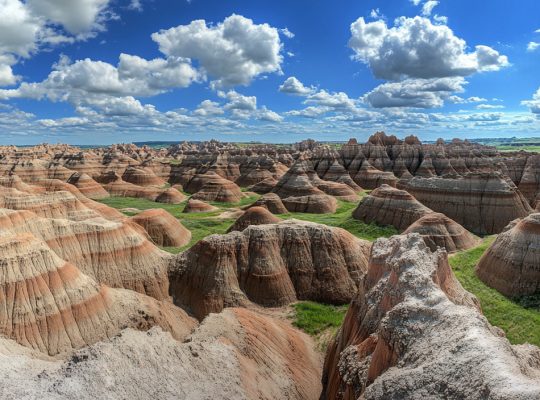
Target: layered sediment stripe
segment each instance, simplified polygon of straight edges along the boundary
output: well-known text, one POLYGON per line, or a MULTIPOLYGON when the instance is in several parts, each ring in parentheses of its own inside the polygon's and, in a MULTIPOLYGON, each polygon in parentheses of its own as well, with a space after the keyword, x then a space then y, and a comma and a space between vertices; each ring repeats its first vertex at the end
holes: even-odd
POLYGON ((0 227, 10 232, 19 233, 30 232, 45 242, 59 257, 76 265, 79 269, 99 282, 108 286, 129 289, 160 299, 165 299, 168 295, 168 283, 166 277, 166 264, 170 256, 157 248, 140 232, 128 223, 113 222, 100 218, 82 221, 72 221, 64 219, 49 219, 41 218, 28 211, 17 211, 0 209, 0 227))
POLYGON ((107 337, 113 326, 107 312, 106 290, 91 279, 81 274, 77 268, 61 259, 36 237, 30 234, 8 235, 0 236, 0 251, 3 255, 1 260, 0 303, 1 333, 21 344, 51 354, 57 354, 107 337))
POLYGON ((512 221, 498 237, 484 254, 477 265, 476 272, 480 279, 503 294, 512 297, 516 297, 539 294, 540 290, 540 213, 534 213, 523 219, 512 221))
POLYGON ((403 190, 400 190, 387 185, 384 185, 374 190, 364 198, 353 212, 353 218, 369 223, 375 222, 380 225, 392 226, 401 231, 406 229, 415 222, 424 216, 433 212, 429 208, 425 206, 418 201, 409 193, 403 190))

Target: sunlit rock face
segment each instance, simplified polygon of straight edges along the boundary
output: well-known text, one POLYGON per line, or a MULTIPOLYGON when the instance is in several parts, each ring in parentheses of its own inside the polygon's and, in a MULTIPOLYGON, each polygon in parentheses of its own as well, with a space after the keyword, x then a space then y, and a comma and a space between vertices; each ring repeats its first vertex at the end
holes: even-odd
POLYGON ((365 272, 370 243, 359 239, 344 230, 311 223, 291 220, 275 224, 250 226, 241 232, 234 232, 224 235, 212 235, 202 240, 174 260, 169 273, 171 285, 170 289, 174 302, 188 310, 200 319, 212 312, 220 312, 224 307, 247 306, 251 303, 272 307, 282 306, 298 300, 311 300, 334 304, 344 304, 351 300, 365 272))
POLYGON ((444 178, 440 177, 426 178, 416 177, 410 180, 406 189, 420 202, 433 210, 444 214, 462 225, 471 232, 482 235, 501 232, 508 223, 514 219, 526 216, 533 211, 527 201, 510 179, 497 172, 490 172, 486 173, 470 173, 454 178, 444 178))
POLYGON ((328 349, 324 366, 322 399, 413 399, 420 398, 473 399, 498 398, 534 399, 540 397, 540 349, 530 345, 512 346, 499 329, 490 325, 480 311, 477 299, 462 288, 451 271, 445 250, 431 252, 420 235, 412 234, 377 240, 373 246, 366 276, 356 297, 352 302, 341 329, 328 349))

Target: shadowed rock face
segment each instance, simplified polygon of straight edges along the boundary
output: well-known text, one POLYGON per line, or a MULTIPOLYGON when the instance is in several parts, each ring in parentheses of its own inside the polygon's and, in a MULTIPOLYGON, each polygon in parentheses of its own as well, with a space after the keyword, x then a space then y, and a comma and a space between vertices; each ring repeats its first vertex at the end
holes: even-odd
POLYGON ((233 232, 226 235, 212 235, 202 240, 177 257, 170 269, 170 291, 175 303, 189 310, 198 318, 202 318, 212 312, 220 312, 224 307, 245 306, 251 302, 264 306, 282 306, 298 300, 310 300, 341 305, 350 301, 365 271, 370 243, 356 238, 344 230, 295 220, 270 225, 251 226, 241 232, 233 232))
POLYGON ((276 179, 272 178, 267 178, 249 187, 249 190, 256 193, 261 194, 265 194, 271 192, 277 183, 278 182, 276 179))
POLYGON ((479 239, 473 235, 460 225, 451 219, 440 213, 429 213, 412 224, 403 234, 416 233, 420 234, 430 249, 434 251, 439 247, 444 248, 448 253, 469 249, 475 246, 479 243, 479 239))
POLYGON ((512 221, 497 238, 479 261, 476 270, 478 277, 487 284, 507 296, 516 297, 540 293, 540 213, 534 213, 523 219, 512 221))
POLYGON ((353 218, 369 223, 375 222, 380 225, 392 226, 401 231, 406 229, 415 222, 432 211, 416 200, 412 195, 405 191, 394 188, 387 185, 384 185, 374 190, 364 198, 353 212, 353 218))
POLYGON ((275 216, 267 209, 263 207, 259 207, 255 206, 250 208, 246 210, 244 214, 239 217, 235 222, 228 230, 227 232, 238 231, 242 231, 251 225, 257 225, 272 224, 277 223, 281 221, 281 219, 275 216))
POLYGON ((492 327, 480 312, 477 300, 462 288, 454 276, 448 264, 446 253, 442 250, 432 253, 419 235, 413 234, 378 240, 373 246, 367 274, 357 297, 352 302, 342 327, 327 352, 323 375, 323 391, 321 399, 413 399, 424 398, 467 399, 534 399, 540 397, 540 349, 530 345, 512 346, 497 328, 492 327))
POLYGON ((398 179, 392 172, 387 172, 377 169, 371 165, 368 161, 364 161, 359 171, 354 177, 354 181, 361 187, 369 190, 374 189, 384 184, 395 187, 397 183, 398 179))
POLYGON ((122 399, 185 399, 248 400, 252 399, 269 400, 281 399, 298 400, 317 400, 321 391, 320 376, 321 372, 320 359, 309 337, 293 328, 287 323, 243 309, 228 309, 219 314, 212 314, 183 342, 176 341, 167 333, 155 328, 147 332, 140 332, 130 329, 123 330, 121 335, 81 350, 65 361, 35 359, 35 355, 4 339, 0 339, 0 354, 4 362, 0 363, 0 375, 9 385, 0 385, 0 397, 17 399, 26 398, 44 398, 55 400, 87 400, 99 398, 122 399))
POLYGON ((160 187, 164 185, 165 181, 155 175, 153 171, 147 168, 135 167, 130 166, 123 172, 122 179, 127 182, 140 186, 155 186, 160 187))
POLYGON ((140 213, 131 218, 132 221, 144 228, 154 243, 159 246, 170 247, 181 247, 188 244, 191 239, 191 232, 182 225, 179 220, 163 209, 150 209, 140 213))
POLYGON ((508 223, 514 219, 524 217, 533 211, 527 201, 512 182, 498 173, 469 173, 460 177, 448 179, 438 177, 432 178, 414 178, 409 181, 407 189, 417 200, 433 210, 444 214, 462 225, 471 232, 482 235, 501 232, 508 223))

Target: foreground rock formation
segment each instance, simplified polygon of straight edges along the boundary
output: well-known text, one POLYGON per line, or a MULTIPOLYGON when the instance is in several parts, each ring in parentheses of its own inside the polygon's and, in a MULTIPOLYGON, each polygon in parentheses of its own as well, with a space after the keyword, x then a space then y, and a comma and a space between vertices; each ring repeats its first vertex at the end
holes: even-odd
POLYGON ((402 231, 427 214, 433 213, 430 209, 418 202, 412 195, 405 191, 394 188, 388 185, 384 184, 364 197, 353 213, 353 218, 369 223, 373 222, 385 226, 394 226, 398 231, 402 231))
POLYGON ((356 238, 345 230, 311 223, 292 220, 270 225, 250 226, 241 232, 233 232, 226 235, 212 235, 202 240, 177 257, 170 270, 170 291, 175 303, 189 311, 199 319, 213 312, 220 312, 224 307, 247 306, 253 303, 263 306, 273 307, 286 305, 297 300, 310 300, 333 304, 345 304, 351 300, 365 273, 370 243, 356 238))
POLYGON ((498 236, 481 258, 476 268, 476 272, 479 278, 489 286, 494 288, 503 294, 510 297, 517 297, 536 294, 540 292, 540 272, 539 268, 540 254, 540 213, 534 213, 525 218, 513 221, 498 236))
POLYGON ((465 399, 505 398, 533 399, 540 397, 540 349, 530 345, 512 346, 497 328, 492 327, 480 312, 477 300, 462 288, 451 271, 444 251, 431 252, 420 236, 413 234, 378 240, 373 246, 367 274, 358 295, 352 303, 341 329, 328 350, 324 366, 322 399, 409 399, 428 398, 465 399))
POLYGON ((453 220, 440 213, 429 213, 412 224, 403 234, 416 233, 420 234, 430 249, 434 251, 439 247, 443 248, 449 253, 469 249, 479 244, 479 239, 453 220))
POLYGON ((4 399, 45 398, 53 400, 109 398, 114 399, 190 399, 207 398, 224 400, 237 399, 248 400, 252 399, 271 400, 276 399, 317 400, 321 390, 319 379, 321 372, 319 355, 315 353, 311 339, 283 322, 243 309, 230 309, 218 314, 211 315, 183 342, 175 340, 170 335, 157 328, 144 333, 129 329, 122 331, 121 335, 81 350, 64 361, 45 359, 11 342, 0 339, 0 382, 0 397, 4 399))
POLYGON ((514 184, 499 173, 489 173, 470 173, 454 178, 420 178, 416 177, 410 180, 407 189, 418 201, 435 211, 446 215, 462 225, 471 232, 481 235, 500 233, 510 221, 527 216, 533 210, 514 184))

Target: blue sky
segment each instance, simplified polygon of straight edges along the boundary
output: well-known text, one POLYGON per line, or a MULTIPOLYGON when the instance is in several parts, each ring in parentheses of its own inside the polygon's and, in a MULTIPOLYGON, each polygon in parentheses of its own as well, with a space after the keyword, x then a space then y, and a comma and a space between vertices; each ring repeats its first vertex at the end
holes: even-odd
POLYGON ((95 144, 149 140, 204 140, 212 138, 235 141, 291 142, 310 137, 322 140, 364 139, 378 129, 401 136, 415 134, 421 138, 540 136, 540 2, 533 0, 493 0, 489 2, 457 0, 285 1, 159 0, 0 0, 0 144, 56 143, 95 144))

